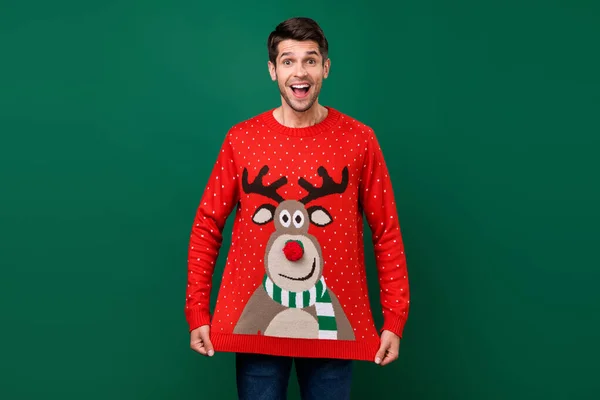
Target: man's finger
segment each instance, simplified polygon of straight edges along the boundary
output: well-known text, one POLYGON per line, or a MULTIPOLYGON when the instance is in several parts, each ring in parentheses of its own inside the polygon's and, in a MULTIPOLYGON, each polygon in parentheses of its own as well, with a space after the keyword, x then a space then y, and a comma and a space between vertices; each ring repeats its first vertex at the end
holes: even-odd
POLYGON ((378 351, 376 354, 375 361, 376 364, 380 364, 383 361, 386 354, 386 351, 389 346, 389 344, 385 342, 382 342, 378 351))
POLYGON ((389 350, 388 350, 385 355, 380 365, 383 366, 387 365, 392 362, 396 360, 398 357, 398 355, 393 352, 389 350))
POLYGON ((204 346, 203 345, 202 341, 195 341, 197 342, 192 342, 190 345, 191 349, 201 354, 206 356, 207 354, 207 352, 204 346))
POLYGON ((209 334, 207 333, 202 332, 200 333, 204 348, 204 355, 213 356, 214 354, 214 349, 210 340, 209 334))

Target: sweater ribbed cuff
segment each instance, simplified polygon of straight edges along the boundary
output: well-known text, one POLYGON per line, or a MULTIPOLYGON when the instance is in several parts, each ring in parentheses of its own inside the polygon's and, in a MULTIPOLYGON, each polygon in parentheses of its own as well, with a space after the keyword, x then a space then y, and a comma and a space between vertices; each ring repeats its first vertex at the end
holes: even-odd
POLYGON ((186 310, 186 317, 189 327, 190 332, 195 329, 201 326, 210 324, 210 313, 198 308, 194 308, 186 310))
POLYGON ((406 319, 402 317, 389 317, 384 319, 384 323, 381 329, 380 328, 380 333, 384 331, 384 330, 388 330, 395 334, 401 338, 402 338, 402 335, 406 321, 406 319))

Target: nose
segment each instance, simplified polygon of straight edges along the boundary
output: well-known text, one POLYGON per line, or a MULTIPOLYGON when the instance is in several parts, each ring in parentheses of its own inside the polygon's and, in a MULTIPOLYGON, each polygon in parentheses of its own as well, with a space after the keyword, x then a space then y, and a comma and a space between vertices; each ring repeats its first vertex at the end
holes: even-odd
POLYGON ((291 261, 296 261, 301 258, 304 252, 303 245, 300 240, 288 240, 285 244, 283 251, 287 259, 291 261))
POLYGON ((301 77, 303 77, 307 75, 307 72, 303 65, 300 63, 297 64, 296 72, 296 76, 301 77))

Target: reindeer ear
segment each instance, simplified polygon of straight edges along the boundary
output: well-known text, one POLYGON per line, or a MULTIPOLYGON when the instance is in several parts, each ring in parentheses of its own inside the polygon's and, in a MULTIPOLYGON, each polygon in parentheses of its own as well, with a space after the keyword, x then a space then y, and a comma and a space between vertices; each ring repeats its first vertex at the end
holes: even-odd
POLYGON ((252 219, 254 223, 261 225, 270 222, 273 218, 276 207, 271 204, 263 204, 257 209, 253 215, 252 219))
POLYGON ((318 226, 325 226, 333 222, 332 218, 328 211, 324 208, 320 206, 313 206, 306 209, 310 217, 311 222, 318 226))

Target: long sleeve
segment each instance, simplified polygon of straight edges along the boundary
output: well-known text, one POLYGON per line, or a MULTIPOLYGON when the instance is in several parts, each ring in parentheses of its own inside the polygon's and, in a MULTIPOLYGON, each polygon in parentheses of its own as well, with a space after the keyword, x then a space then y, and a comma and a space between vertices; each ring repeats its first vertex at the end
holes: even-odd
POLYGON ((190 331, 200 326, 210 324, 210 297, 214 267, 222 244, 223 230, 226 221, 239 199, 237 175, 234 159, 234 154, 230 140, 230 133, 224 140, 200 201, 192 226, 188 249, 188 282, 186 291, 185 314, 190 331))
POLYGON ((366 147, 359 191, 359 197, 362 208, 372 233, 373 243, 380 289, 380 298, 384 321, 383 326, 379 331, 388 330, 401 337, 409 312, 409 285, 406 261, 394 194, 390 177, 381 147, 373 131, 370 128, 366 137, 366 147))

